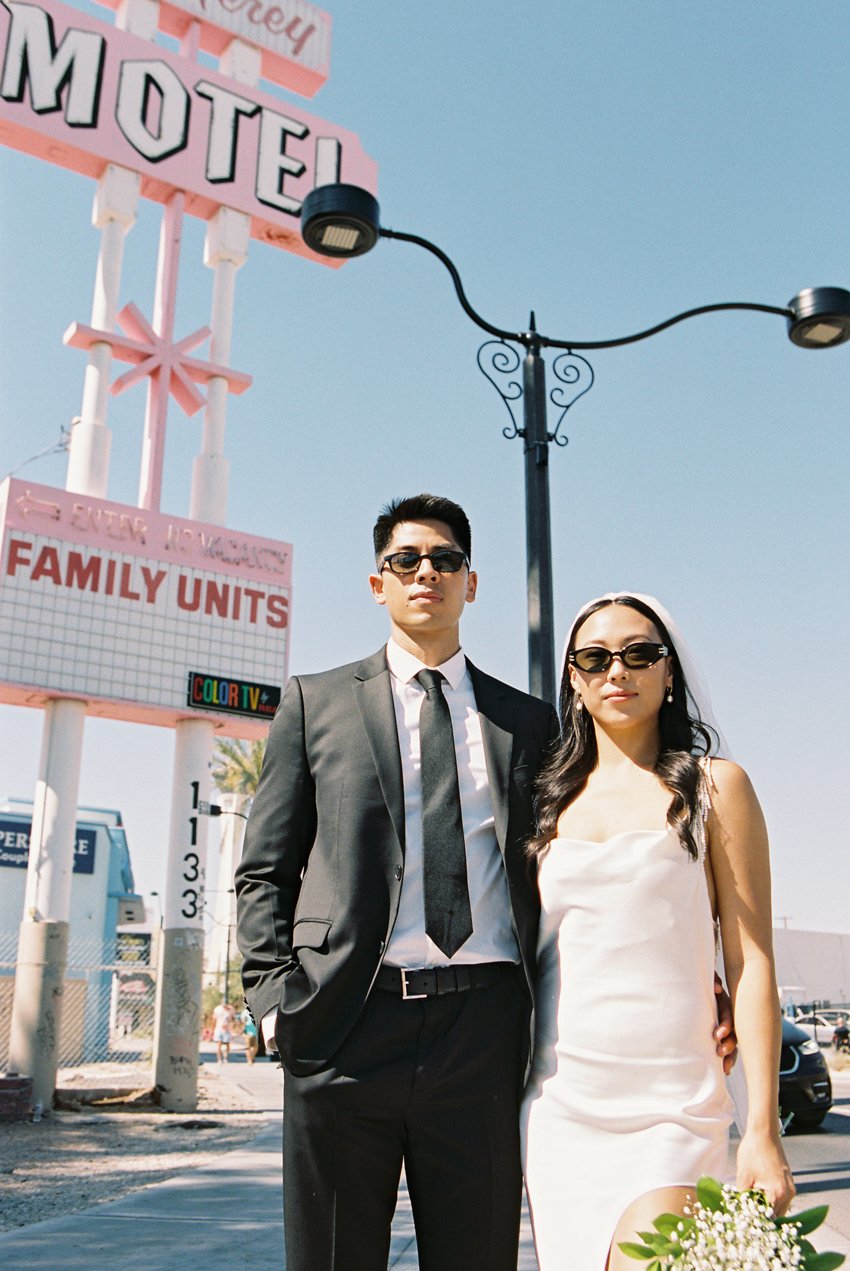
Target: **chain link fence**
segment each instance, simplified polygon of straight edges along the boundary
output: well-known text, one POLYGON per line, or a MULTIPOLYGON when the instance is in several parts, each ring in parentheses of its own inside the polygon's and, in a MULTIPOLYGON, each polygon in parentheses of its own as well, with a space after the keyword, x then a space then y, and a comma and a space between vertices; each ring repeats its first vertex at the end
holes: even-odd
MULTIPOLYGON (((153 1044, 156 980, 155 944, 149 933, 126 932, 107 942, 71 940, 63 994, 58 1063, 60 1067, 72 1067, 88 1063, 136 1063, 150 1058, 153 1044)), ((0 933, 0 1071, 8 1067, 9 1041, 18 940, 17 933, 0 933)))

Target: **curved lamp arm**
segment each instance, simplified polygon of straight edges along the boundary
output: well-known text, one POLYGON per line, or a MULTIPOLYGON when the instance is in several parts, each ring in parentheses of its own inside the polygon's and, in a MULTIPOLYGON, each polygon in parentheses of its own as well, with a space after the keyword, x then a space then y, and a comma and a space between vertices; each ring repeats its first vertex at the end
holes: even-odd
POLYGON ((641 341, 692 317, 711 312, 734 310, 763 312, 787 319, 789 339, 800 346, 810 348, 832 347, 850 340, 850 291, 831 287, 806 289, 795 295, 785 308, 750 302, 723 302, 692 308, 640 332, 615 339, 593 341, 559 340, 537 333, 532 322, 530 331, 512 332, 493 325, 479 315, 467 298, 456 266, 445 252, 423 236, 381 228, 378 202, 369 191, 343 182, 316 187, 304 200, 301 216, 302 234, 306 245, 318 254, 340 258, 362 255, 373 248, 381 236, 417 244, 439 259, 451 276, 459 303, 472 321, 486 332, 502 340, 515 341, 534 351, 547 347, 569 350, 611 348, 641 341))
POLYGON ((435 244, 418 235, 395 231, 381 227, 378 231, 379 236, 413 243, 422 247, 442 262, 452 278, 457 297, 464 310, 474 323, 490 334, 502 339, 506 339, 526 344, 532 343, 532 333, 539 344, 550 342, 538 338, 535 333, 512 332, 496 327, 480 316, 470 303, 465 293, 458 270, 448 255, 435 244))
POLYGON ((794 313, 792 309, 765 305, 751 302, 721 302, 693 308, 678 314, 650 328, 628 336, 602 341, 578 341, 566 342, 553 340, 541 335, 540 345, 556 348, 579 349, 596 349, 616 347, 641 341, 692 317, 716 311, 733 310, 747 310, 767 313, 784 317, 788 320, 793 319, 794 313))
POLYGON ((392 230, 381 227, 378 231, 379 236, 413 243, 422 247, 442 262, 451 276, 458 300, 466 313, 477 325, 489 333, 503 339, 513 340, 527 346, 569 349, 595 349, 615 347, 637 342, 650 337, 689 318, 710 312, 726 310, 751 310, 777 315, 790 320, 796 315, 792 309, 747 302, 722 302, 689 309, 641 332, 614 339, 595 341, 570 341, 551 338, 532 330, 525 332, 511 332, 494 326, 481 317, 473 307, 466 296, 458 270, 448 255, 433 243, 421 236, 392 230))

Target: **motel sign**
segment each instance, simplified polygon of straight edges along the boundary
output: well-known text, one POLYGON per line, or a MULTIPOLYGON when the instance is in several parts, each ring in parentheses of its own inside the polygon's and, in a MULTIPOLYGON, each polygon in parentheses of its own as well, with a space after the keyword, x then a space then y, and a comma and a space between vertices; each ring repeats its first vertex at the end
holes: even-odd
MULTIPOLYGON (((33 4, 0 1, 0 39, 4 57, 0 85, 0 142, 97 179, 108 162, 141 174, 141 195, 165 203, 177 189, 186 192, 186 211, 207 221, 222 205, 252 217, 251 236, 324 264, 340 264, 310 252, 299 235, 298 220, 304 196, 317 185, 343 180, 376 191, 376 167, 354 134, 187 58, 51 0, 33 4)), ((220 17, 233 16, 216 0, 207 0, 204 31, 209 27, 213 2, 220 17)), ((263 25, 253 38, 276 34, 263 25)))

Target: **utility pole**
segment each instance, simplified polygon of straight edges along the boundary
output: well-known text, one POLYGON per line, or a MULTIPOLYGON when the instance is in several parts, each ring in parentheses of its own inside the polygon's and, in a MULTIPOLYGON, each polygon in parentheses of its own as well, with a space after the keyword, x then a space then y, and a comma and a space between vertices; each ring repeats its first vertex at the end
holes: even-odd
MULTIPOLYGON (((228 1001, 230 997, 229 990, 230 960, 231 939, 232 923, 228 920, 226 935, 225 974, 223 1000, 228 1001)), ((229 889, 231 895, 234 889, 229 889)))

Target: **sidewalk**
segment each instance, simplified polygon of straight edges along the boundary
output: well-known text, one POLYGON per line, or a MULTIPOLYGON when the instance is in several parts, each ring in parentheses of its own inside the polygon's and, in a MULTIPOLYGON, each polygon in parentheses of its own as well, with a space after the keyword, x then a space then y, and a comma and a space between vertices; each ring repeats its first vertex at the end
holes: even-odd
MULTIPOLYGON (((264 1129, 242 1149, 226 1153, 211 1165, 71 1216, 54 1219, 0 1235, 0 1264, 9 1271, 42 1268, 46 1271, 160 1271, 213 1271, 239 1260, 283 1271, 283 1235, 281 1209, 281 1072, 269 1064, 247 1065, 235 1063, 217 1069, 218 1079, 235 1085, 268 1116, 264 1129)), ((393 1228, 389 1266, 395 1271, 417 1271, 418 1265, 410 1203, 403 1183, 393 1228)), ((816 1233, 817 1247, 850 1254, 850 1239, 825 1226, 816 1233)), ((518 1271, 537 1271, 527 1214, 522 1229, 518 1271)))
MULTIPOLYGON (((0 1263, 6 1271, 82 1271, 173 1271, 215 1271, 245 1257, 250 1248, 250 1263, 284 1271, 281 1178, 282 1075, 274 1065, 261 1062, 251 1066, 235 1062, 221 1067, 210 1066, 208 1074, 244 1092, 247 1104, 266 1113, 264 1129, 242 1149, 228 1152, 207 1166, 78 1213, 0 1234, 0 1263)), ((393 1227, 389 1266, 395 1271, 418 1271, 414 1229, 407 1191, 403 1181, 393 1227)), ((524 1226, 519 1271, 537 1271, 527 1220, 524 1226)))

